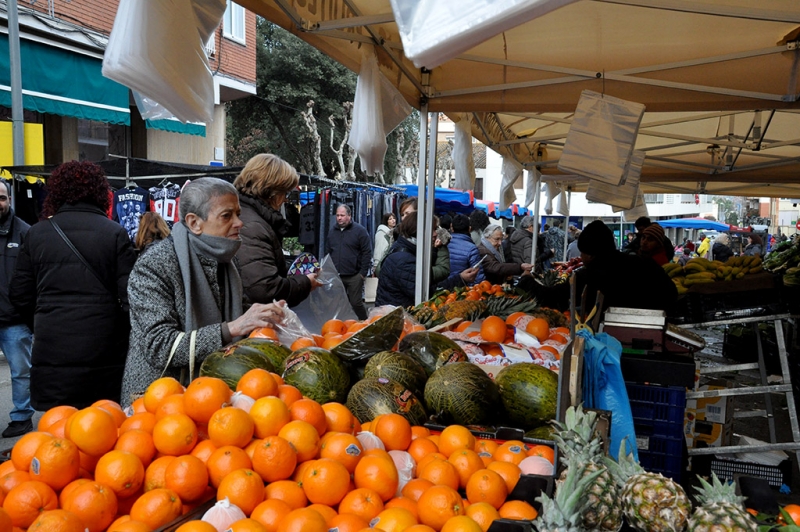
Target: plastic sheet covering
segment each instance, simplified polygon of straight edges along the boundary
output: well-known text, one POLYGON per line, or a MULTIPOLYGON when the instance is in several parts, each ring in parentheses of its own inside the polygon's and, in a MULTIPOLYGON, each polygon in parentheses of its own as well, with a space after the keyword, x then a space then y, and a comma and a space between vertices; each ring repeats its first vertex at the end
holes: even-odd
POLYGON ((646 107, 641 104, 603 95, 592 91, 582 91, 558 165, 559 170, 565 173, 585 176, 615 186, 622 183, 628 168, 641 121, 646 107))
POLYGON ((558 194, 557 212, 562 215, 568 217, 569 215, 569 203, 568 198, 567 191, 563 190, 558 194))
POLYGON ((546 199, 545 203, 544 210, 547 215, 552 215, 553 211, 553 200, 560 194, 561 190, 555 183, 546 183, 546 199))
POLYGON ((502 170, 501 168, 502 178, 500 192, 500 210, 506 210, 516 201, 516 194, 514 188, 514 184, 522 173, 522 165, 510 156, 503 156, 502 170))
POLYGON ((455 168, 455 184, 454 188, 462 190, 474 190, 476 178, 473 153, 473 143, 471 130, 469 116, 465 114, 461 114, 459 120, 455 122, 454 143, 452 156, 455 168))
POLYGON ((214 101, 214 85, 204 46, 222 18, 226 7, 226 0, 121 0, 105 53, 102 72, 104 76, 120 83, 159 103, 181 121, 210 123, 213 119, 214 101))
POLYGON ((640 175, 645 158, 645 152, 638 150, 634 150, 623 184, 617 186, 611 185, 599 180, 590 179, 586 194, 586 198, 590 201, 604 203, 616 208, 616 212, 620 210, 633 209, 636 205, 639 194, 640 175))
POLYGON ((526 181, 525 185, 526 191, 524 206, 529 208, 534 202, 537 194, 542 190, 536 186, 537 182, 541 178, 541 174, 537 168, 526 171, 526 181))
POLYGON ((575 1, 571 0, 508 0, 498 1, 476 0, 461 0, 455 3, 439 0, 391 0, 392 7, 402 40, 405 54, 413 61, 416 67, 434 68, 500 33, 575 1))
POLYGON ((649 216, 649 215, 646 203, 645 203, 642 191, 640 190, 637 198, 636 205, 632 209, 624 210, 623 213, 623 219, 627 222, 634 222, 638 218, 644 216, 649 216))
POLYGON ((638 460, 638 454, 632 413, 620 363, 622 347, 620 342, 606 333, 594 335, 590 331, 583 330, 576 333, 585 339, 583 383, 583 407, 608 410, 612 411, 609 448, 614 454, 623 440, 627 442, 627 446, 638 460))
POLYGON ((311 292, 308 298, 292 309, 296 314, 303 325, 312 332, 319 332, 325 322, 331 319, 339 319, 343 321, 351 319, 356 320, 358 319, 349 302, 346 291, 330 255, 326 255, 321 262, 317 278, 322 285, 311 292))
POLYGON ((387 148, 386 136, 394 129, 410 114, 412 110, 399 91, 381 74, 373 47, 365 47, 364 55, 358 77, 353 112, 353 123, 347 143, 357 152, 360 159, 362 171, 371 176, 378 172, 383 172, 384 159, 387 148))

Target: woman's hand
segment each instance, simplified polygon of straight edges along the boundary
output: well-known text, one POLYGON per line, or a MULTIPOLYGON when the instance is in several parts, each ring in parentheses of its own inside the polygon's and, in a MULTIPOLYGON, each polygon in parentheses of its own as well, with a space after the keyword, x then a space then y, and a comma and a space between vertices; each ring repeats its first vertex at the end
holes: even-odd
POLYGON ((286 305, 285 301, 279 301, 278 303, 262 304, 257 303, 252 305, 242 316, 228 323, 229 332, 233 337, 249 335, 253 330, 264 327, 271 327, 274 323, 281 323, 284 315, 283 308, 286 305))
POLYGON ((468 285, 472 283, 476 278, 479 271, 479 267, 473 267, 464 270, 459 274, 464 283, 468 285))
POLYGON ((312 291, 321 286, 323 286, 321 282, 317 280, 318 273, 312 273, 307 275, 307 277, 311 283, 311 289, 312 291))

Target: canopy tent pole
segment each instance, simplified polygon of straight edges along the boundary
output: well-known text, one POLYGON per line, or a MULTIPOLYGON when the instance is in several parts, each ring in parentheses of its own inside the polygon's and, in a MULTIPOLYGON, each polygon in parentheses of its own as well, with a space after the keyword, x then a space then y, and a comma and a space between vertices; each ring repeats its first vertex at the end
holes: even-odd
MULTIPOLYGON (((425 228, 424 219, 424 215, 426 204, 425 189, 426 175, 428 120, 427 103, 423 103, 420 109, 419 138, 419 166, 417 180, 418 217, 417 220, 417 232, 418 236, 424 233, 425 228)), ((415 304, 419 304, 423 301, 427 299, 427 290, 423 290, 423 285, 421 281, 419 272, 423 272, 425 263, 423 254, 418 252, 416 257, 417 281, 415 288, 415 304)))
POLYGON ((565 228, 565 234, 562 259, 565 263, 567 261, 568 237, 569 231, 569 221, 571 210, 571 186, 568 186, 567 191, 567 210, 565 228))
POLYGON ((537 168, 535 183, 534 185, 535 189, 534 204, 532 217, 533 225, 532 253, 530 262, 534 267, 535 272, 536 260, 538 253, 538 243, 540 212, 540 200, 542 176, 537 168))
MULTIPOLYGON (((25 165, 23 104, 19 29, 17 0, 8 0, 7 5, 9 58, 10 72, 11 105, 12 125, 13 159, 14 165, 25 165)), ((12 182, 10 198, 11 207, 15 208, 15 198, 12 182)))
POLYGON ((428 170, 427 189, 423 188, 418 189, 418 196, 424 200, 418 207, 417 259, 419 267, 420 256, 422 259, 422 268, 417 270, 417 278, 416 293, 419 297, 417 304, 428 299, 429 295, 430 280, 433 246, 432 234, 433 230, 432 226, 434 207, 438 125, 438 113, 433 113, 430 119, 430 128, 428 150, 428 170), (422 232, 419 231, 420 219, 424 220, 424 226, 422 232))

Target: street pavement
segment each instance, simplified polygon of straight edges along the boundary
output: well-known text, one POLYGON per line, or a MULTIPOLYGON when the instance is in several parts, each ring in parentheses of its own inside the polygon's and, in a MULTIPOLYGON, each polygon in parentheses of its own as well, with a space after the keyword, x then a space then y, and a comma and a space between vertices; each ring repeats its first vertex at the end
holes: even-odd
MULTIPOLYGON (((0 354, 0 432, 4 431, 10 421, 9 413, 14 409, 11 397, 11 384, 10 369, 4 355, 0 354)), ((4 451, 12 448, 14 444, 19 438, 0 438, 0 451, 4 451)), ((36 412, 33 419, 33 424, 35 428, 43 412, 36 412)))

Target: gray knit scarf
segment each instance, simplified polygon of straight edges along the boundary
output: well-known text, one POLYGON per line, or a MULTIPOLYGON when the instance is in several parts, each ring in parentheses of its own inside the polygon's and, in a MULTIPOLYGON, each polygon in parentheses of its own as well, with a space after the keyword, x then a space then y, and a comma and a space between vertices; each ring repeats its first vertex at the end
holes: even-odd
POLYGON ((241 245, 241 241, 201 234, 197 236, 189 230, 182 221, 173 225, 172 235, 184 286, 186 302, 186 319, 185 326, 186 332, 209 325, 232 321, 242 315, 242 286, 239 273, 231 262, 241 245), (220 287, 224 295, 221 310, 217 303, 198 256, 198 254, 217 261, 221 271, 220 282, 225 284, 220 287))
POLYGON ((481 242, 486 248, 492 252, 495 257, 499 262, 504 263, 505 261, 504 255, 502 250, 502 246, 499 250, 493 246, 494 245, 485 238, 481 238, 481 242))

